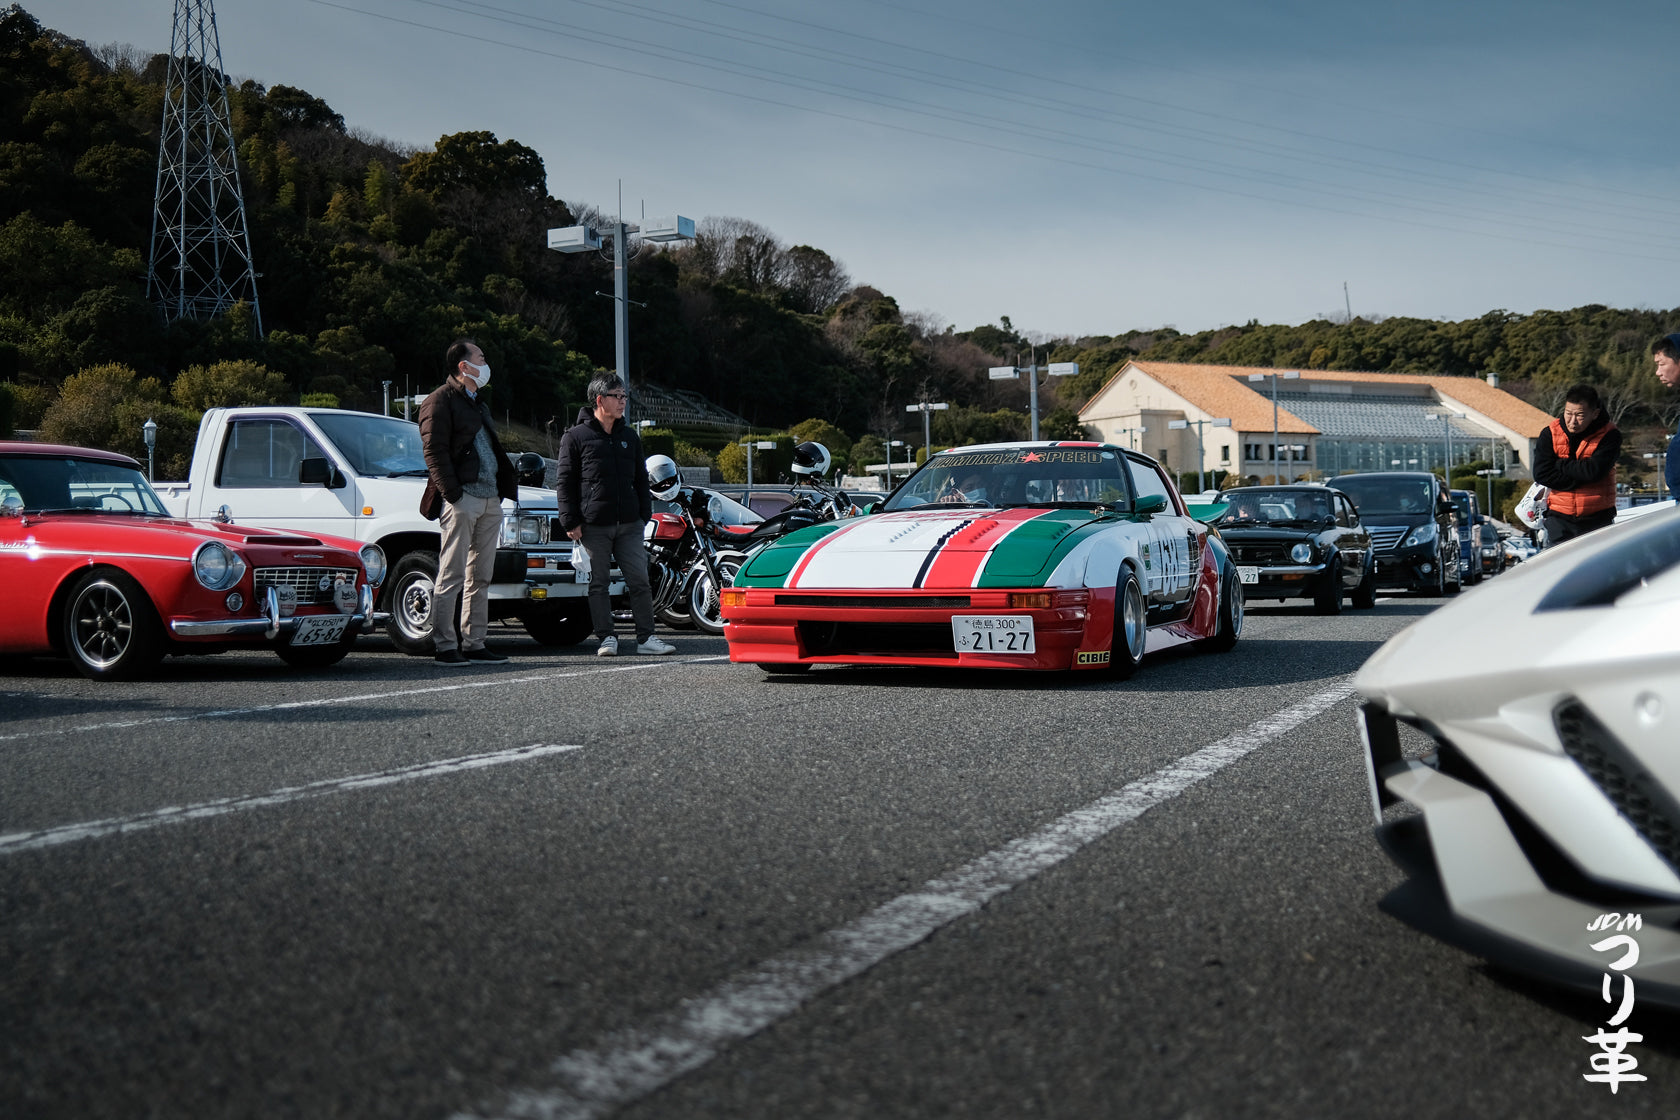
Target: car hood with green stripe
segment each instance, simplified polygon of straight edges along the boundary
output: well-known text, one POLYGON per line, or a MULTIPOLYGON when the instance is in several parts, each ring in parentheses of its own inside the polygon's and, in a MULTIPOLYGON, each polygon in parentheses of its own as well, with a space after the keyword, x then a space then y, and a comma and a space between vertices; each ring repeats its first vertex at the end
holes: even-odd
POLYGON ((756 554, 735 577, 735 586, 751 587, 876 588, 1043 586, 1058 565, 1078 544, 1101 532, 1140 527, 1127 518, 1109 511, 1082 509, 944 509, 930 507, 820 524, 788 535, 756 554))

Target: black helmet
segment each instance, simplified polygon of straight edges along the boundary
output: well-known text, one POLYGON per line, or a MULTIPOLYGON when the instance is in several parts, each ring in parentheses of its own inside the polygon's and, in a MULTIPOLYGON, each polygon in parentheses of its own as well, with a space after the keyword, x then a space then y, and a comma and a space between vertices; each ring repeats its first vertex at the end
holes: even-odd
POLYGON ((827 448, 819 442, 810 441, 798 444, 793 453, 792 471, 796 474, 821 477, 827 474, 832 464, 832 458, 827 448))
POLYGON ((670 457, 662 454, 656 454, 646 458, 646 469, 652 496, 662 500, 672 500, 681 488, 683 481, 680 469, 670 457))

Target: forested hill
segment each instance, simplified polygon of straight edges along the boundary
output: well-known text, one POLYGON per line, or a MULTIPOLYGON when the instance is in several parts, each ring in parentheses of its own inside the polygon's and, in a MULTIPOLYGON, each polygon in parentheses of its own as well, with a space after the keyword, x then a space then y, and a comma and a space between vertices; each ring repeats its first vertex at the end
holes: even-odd
MULTIPOLYGON (((0 427, 43 428, 134 453, 147 414, 160 423, 160 467, 190 447, 196 415, 211 404, 308 399, 377 408, 383 380, 421 393, 440 381, 445 344, 462 333, 479 338, 495 367, 494 407, 535 428, 571 417, 591 371, 613 366, 609 260, 596 254, 562 255, 546 250, 545 229, 599 216, 549 196, 544 161, 529 146, 482 131, 442 135, 429 151, 413 151, 355 130, 325 102, 293 86, 229 82, 228 92, 259 279, 263 338, 244 309, 210 323, 165 326, 144 292, 166 58, 115 45, 92 48, 50 31, 17 5, 0 12, 0 427)), ((747 219, 704 219, 697 241, 673 250, 644 246, 631 264, 631 377, 698 392, 767 430, 821 417, 852 437, 907 434, 906 401, 938 398, 954 405, 936 419, 936 443, 1024 434, 1025 384, 987 381, 986 367, 1028 358, 1028 340, 1008 319, 964 332, 901 310, 891 295, 853 282, 837 259, 818 247, 786 245, 747 219)), ((1538 402, 1574 378, 1624 386, 1631 415, 1658 405, 1647 353, 1650 340, 1680 326, 1680 313, 1587 308, 1522 316, 1496 312, 1461 324, 1399 319, 1238 327, 1186 336, 1167 329, 1038 344, 1038 358, 1081 363, 1082 374, 1048 388, 1046 433, 1073 435, 1072 411, 1126 358, 1468 374, 1494 369, 1538 402)))

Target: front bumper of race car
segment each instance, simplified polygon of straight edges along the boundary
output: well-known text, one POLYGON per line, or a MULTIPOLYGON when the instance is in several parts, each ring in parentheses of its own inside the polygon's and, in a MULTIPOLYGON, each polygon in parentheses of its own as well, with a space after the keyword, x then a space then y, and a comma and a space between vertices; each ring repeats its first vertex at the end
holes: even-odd
POLYGON ((734 588, 725 596, 723 611, 731 661, 765 664, 852 664, 1045 670, 1100 669, 1109 665, 1115 600, 1114 589, 964 589, 938 592, 886 590, 807 591, 778 588, 734 588), (952 616, 1028 617, 1033 621, 1033 653, 959 652, 954 637, 952 616))
MULTIPOLYGON (((1598 995, 1609 963, 1620 954, 1593 949, 1616 932, 1605 927, 1603 915, 1617 915, 1618 927, 1635 929, 1639 958, 1625 972, 1636 984, 1640 1003, 1680 1009, 1680 898, 1670 891, 1639 889, 1571 858, 1456 745, 1427 724, 1416 724, 1435 738, 1437 750, 1421 758, 1403 757, 1397 720, 1376 702, 1363 703, 1358 716, 1379 843, 1409 878, 1380 902, 1385 911, 1425 933, 1516 972, 1558 985, 1598 995), (1392 810, 1403 803, 1417 812, 1398 816, 1392 810), (1638 925, 1625 925, 1631 914, 1640 916, 1638 925)), ((1564 756, 1550 774, 1535 773, 1525 798, 1550 783, 1549 797, 1570 812, 1616 817, 1621 800, 1637 817, 1622 822, 1645 839, 1665 843, 1666 809, 1641 802, 1608 771, 1594 775, 1572 758, 1564 756)), ((1548 768, 1531 754, 1524 762, 1538 772, 1548 768)))

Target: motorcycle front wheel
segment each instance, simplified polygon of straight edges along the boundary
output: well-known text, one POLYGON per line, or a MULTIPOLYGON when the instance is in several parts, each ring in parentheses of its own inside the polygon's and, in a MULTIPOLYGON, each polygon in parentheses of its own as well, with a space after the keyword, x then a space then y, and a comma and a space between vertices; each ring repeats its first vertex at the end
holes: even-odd
MULTIPOLYGON (((695 626, 702 631, 709 634, 720 635, 724 633, 719 590, 713 583, 709 571, 701 566, 691 583, 688 598, 689 614, 695 626)), ((738 553, 721 553, 716 556, 716 563, 721 577, 727 585, 731 583, 745 559, 745 555, 738 553)))

